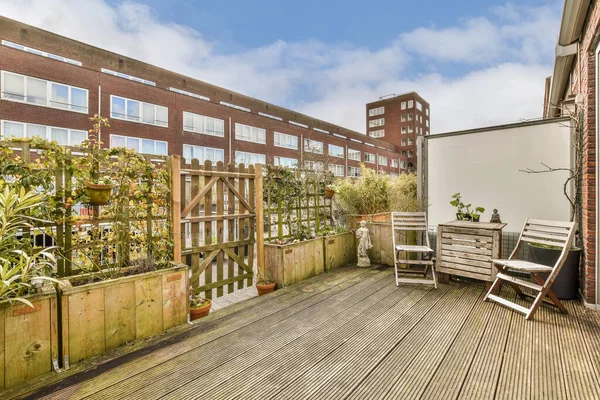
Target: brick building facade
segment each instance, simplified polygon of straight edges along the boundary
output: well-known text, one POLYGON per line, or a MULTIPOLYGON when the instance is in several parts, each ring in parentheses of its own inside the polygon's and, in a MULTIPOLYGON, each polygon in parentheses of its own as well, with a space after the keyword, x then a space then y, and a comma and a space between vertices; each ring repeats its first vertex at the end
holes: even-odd
POLYGON ((124 145, 145 153, 168 154, 182 154, 187 158, 193 158, 252 163, 259 162, 284 165, 318 159, 308 154, 321 153, 337 176, 355 175, 361 162, 369 167, 392 174, 408 171, 409 158, 402 155, 394 136, 375 138, 222 88, 5 18, 0 16, 0 65, 1 75, 0 127, 3 137, 41 135, 65 144, 77 145, 90 127, 89 117, 97 113, 110 118, 111 127, 103 129, 101 140, 108 146, 124 145))
POLYGON ((405 94, 384 96, 377 101, 366 104, 367 117, 366 128, 367 134, 372 137, 377 137, 397 145, 401 155, 407 157, 407 167, 410 171, 417 167, 417 156, 416 145, 418 136, 428 136, 430 132, 430 104, 415 92, 405 94))
POLYGON ((581 236, 584 253, 580 277, 582 297, 589 306, 597 307, 600 302, 597 249, 598 245, 598 204, 596 200, 598 195, 598 168, 596 162, 597 147, 598 103, 598 73, 597 64, 600 47, 600 4, 585 0, 566 1, 564 6, 551 84, 546 86, 544 116, 551 117, 569 114, 578 118, 581 122, 582 179, 581 208, 581 236))

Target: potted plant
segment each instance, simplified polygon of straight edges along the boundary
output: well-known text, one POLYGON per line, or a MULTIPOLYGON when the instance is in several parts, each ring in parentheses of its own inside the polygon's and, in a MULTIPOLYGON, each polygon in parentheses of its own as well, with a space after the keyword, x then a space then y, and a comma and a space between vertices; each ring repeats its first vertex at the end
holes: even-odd
POLYGON ((457 220, 462 221, 468 221, 472 219, 471 214, 469 209, 471 204, 466 205, 462 202, 460 193, 455 193, 452 197, 450 204, 457 209, 456 216, 457 220))
POLYGON ((94 205, 104 205, 108 204, 112 195, 112 191, 115 186, 110 178, 111 177, 104 177, 95 181, 95 183, 88 181, 85 182, 85 191, 86 195, 89 199, 87 204, 94 205))
POLYGON ((273 278, 271 273, 266 269, 262 274, 259 270, 257 273, 257 279, 256 286, 259 296, 261 296, 274 291, 276 284, 273 278))
POLYGON ((206 316, 209 314, 212 304, 211 300, 203 297, 199 295, 191 295, 190 298, 190 320, 193 321, 206 316))
POLYGON ((90 177, 84 180, 84 189, 87 199, 86 203, 92 205, 105 205, 109 203, 115 185, 109 175, 103 175, 103 170, 109 167, 110 162, 109 155, 106 151, 102 151, 102 143, 99 139, 102 127, 110 127, 109 120, 97 114, 90 118, 93 124, 92 129, 88 130, 90 134, 88 139, 82 143, 82 146, 87 149, 87 155, 77 160, 80 168, 88 169, 90 173, 90 177))
POLYGON ((334 196, 336 192, 336 191, 333 187, 329 186, 326 186, 325 189, 325 197, 328 199, 332 199, 334 196))
POLYGON ((469 214, 470 217, 473 222, 479 222, 481 214, 485 211, 485 208, 481 207, 475 207, 475 209, 471 212, 469 214))

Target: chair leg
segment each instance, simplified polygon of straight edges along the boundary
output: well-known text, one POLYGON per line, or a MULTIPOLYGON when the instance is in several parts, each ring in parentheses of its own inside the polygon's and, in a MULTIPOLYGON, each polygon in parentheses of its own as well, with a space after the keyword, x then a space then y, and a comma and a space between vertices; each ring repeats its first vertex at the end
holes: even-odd
POLYGON ((496 293, 496 290, 498 290, 498 294, 499 293, 501 282, 502 281, 498 278, 496 278, 493 283, 490 287, 485 297, 484 296, 484 301, 487 301, 489 296, 492 294, 496 293))
POLYGON ((435 267, 434 265, 431 265, 432 277, 434 285, 434 288, 437 289, 437 283, 435 267))
MULTIPOLYGON (((547 288, 546 291, 545 296, 548 296, 554 305, 563 313, 567 314, 568 312, 567 310, 562 303, 550 288, 547 288)), ((543 285, 545 284, 545 281, 537 274, 535 273, 531 273, 538 284, 543 285)))
POLYGON ((533 317, 538 308, 542 303, 545 296, 544 290, 542 290, 535 298, 535 299, 529 311, 525 317, 526 320, 531 320, 533 317))

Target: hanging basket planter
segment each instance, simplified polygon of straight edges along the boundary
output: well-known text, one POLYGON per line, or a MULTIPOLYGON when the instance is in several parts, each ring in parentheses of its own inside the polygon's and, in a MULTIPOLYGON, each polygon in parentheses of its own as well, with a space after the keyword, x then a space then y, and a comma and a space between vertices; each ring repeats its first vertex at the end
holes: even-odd
POLYGON ((89 199, 88 203, 92 205, 104 205, 108 204, 110 200, 112 195, 112 191, 115 186, 114 184, 95 184, 86 182, 85 186, 85 190, 86 194, 89 199))

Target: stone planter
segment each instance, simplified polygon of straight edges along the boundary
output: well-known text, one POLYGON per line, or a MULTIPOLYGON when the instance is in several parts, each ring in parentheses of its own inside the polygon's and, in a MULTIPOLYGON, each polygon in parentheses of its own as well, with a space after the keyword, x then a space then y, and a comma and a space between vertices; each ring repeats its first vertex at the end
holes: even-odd
POLYGON ((53 370, 53 359, 59 359, 58 337, 58 317, 56 292, 53 285, 44 286, 43 293, 25 297, 33 304, 34 308, 18 302, 12 305, 5 305, 0 308, 0 377, 0 390, 16 386, 53 370))
POLYGON ((170 328, 183 324, 187 321, 189 302, 189 288, 188 267, 183 265, 161 270, 76 286, 71 286, 74 279, 63 281, 64 285, 59 291, 59 299, 61 307, 62 329, 62 358, 68 357, 69 363, 73 364, 85 359, 102 354, 133 340, 145 338, 162 332, 170 328))
POLYGON ((265 267, 272 275, 279 289, 319 274, 325 271, 324 258, 324 250, 323 237, 291 244, 281 245, 265 243, 265 267))
POLYGON ((338 268, 347 264, 356 262, 357 258, 357 249, 355 241, 355 236, 353 232, 348 232, 324 237, 325 270, 328 271, 335 268, 338 268))

